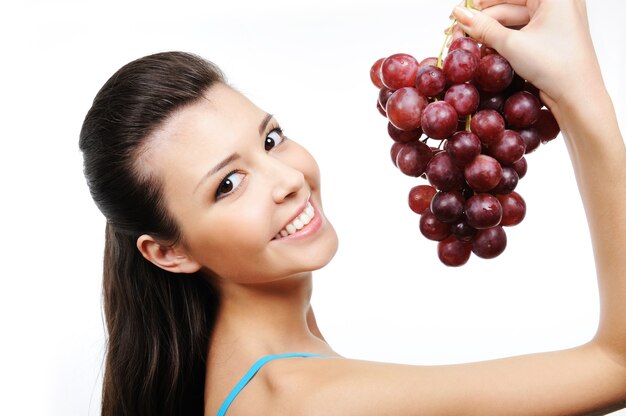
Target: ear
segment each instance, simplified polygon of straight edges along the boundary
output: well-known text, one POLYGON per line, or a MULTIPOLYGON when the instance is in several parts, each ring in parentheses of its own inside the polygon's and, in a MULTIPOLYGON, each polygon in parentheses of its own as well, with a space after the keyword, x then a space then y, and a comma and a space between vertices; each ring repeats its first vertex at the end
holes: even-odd
POLYGON ((147 234, 143 234, 137 240, 137 247, 144 257, 146 259, 155 265, 167 271, 174 273, 193 273, 197 271, 201 268, 201 264, 196 261, 186 253, 176 247, 163 245, 147 234))

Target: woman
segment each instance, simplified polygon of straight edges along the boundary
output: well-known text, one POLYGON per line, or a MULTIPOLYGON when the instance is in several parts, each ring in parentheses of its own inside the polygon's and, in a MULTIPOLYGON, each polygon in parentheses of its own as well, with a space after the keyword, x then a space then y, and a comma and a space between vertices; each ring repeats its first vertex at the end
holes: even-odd
POLYGON ((626 259, 620 254, 626 238, 626 202, 622 191, 605 192, 607 182, 612 190, 626 189, 626 153, 610 98, 605 90, 589 34, 584 0, 474 0, 482 12, 458 8, 453 10, 461 29, 504 54, 519 74, 541 89, 541 96, 558 120, 566 140, 586 210, 593 243, 602 304, 601 321, 595 338, 574 349, 472 364, 428 367, 395 365, 344 359, 332 350, 318 330, 310 304, 312 271, 328 264, 338 246, 335 232, 323 213, 317 164, 301 146, 283 136, 277 120, 226 85, 218 68, 194 56, 180 53, 157 54, 134 61, 118 71, 98 93, 82 127, 80 145, 85 157, 85 172, 94 200, 107 218, 104 276, 105 309, 109 338, 103 393, 103 414, 310 415, 565 414, 594 414, 623 406, 626 401, 626 318, 622 300, 626 294, 626 259), (528 24, 521 32, 502 27, 528 24))

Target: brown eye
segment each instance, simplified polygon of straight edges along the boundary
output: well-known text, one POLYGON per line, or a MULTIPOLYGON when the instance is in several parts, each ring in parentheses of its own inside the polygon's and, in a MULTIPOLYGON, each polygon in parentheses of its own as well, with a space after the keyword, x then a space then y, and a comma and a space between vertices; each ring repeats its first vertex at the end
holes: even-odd
POLYGON ((233 185, 231 180, 229 179, 227 179, 221 183, 218 192, 223 193, 221 194, 230 192, 233 188, 233 185))
POLYGON ((226 196, 235 190, 239 186, 243 179, 244 175, 243 173, 235 171, 228 174, 221 182, 218 187, 215 195, 216 199, 226 196))
POLYGON ((284 140, 284 135, 283 137, 282 132, 283 131, 278 128, 276 128, 269 132, 270 133, 266 136, 265 143, 265 150, 268 151, 272 149, 274 147, 279 144, 284 140))

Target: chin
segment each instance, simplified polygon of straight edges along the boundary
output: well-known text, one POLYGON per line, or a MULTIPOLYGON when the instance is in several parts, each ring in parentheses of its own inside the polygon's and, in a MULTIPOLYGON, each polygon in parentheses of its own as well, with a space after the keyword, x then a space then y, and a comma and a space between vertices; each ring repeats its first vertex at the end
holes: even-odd
MULTIPOLYGON (((323 239, 319 239, 313 246, 307 248, 305 260, 301 258, 293 263, 293 268, 287 272, 287 275, 296 275, 302 273, 309 273, 324 267, 330 262, 337 252, 338 246, 338 238, 334 229, 330 223, 326 221, 323 239)), ((290 260, 294 261, 295 257, 290 260)))

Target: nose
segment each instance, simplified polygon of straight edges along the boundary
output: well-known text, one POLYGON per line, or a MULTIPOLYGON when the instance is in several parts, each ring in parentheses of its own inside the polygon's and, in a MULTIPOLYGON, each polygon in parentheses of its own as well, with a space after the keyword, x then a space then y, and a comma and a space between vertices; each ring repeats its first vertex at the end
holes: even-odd
POLYGON ((272 197, 275 203, 280 203, 284 202, 292 197, 297 195, 304 187, 306 182, 304 174, 299 170, 289 165, 278 160, 274 159, 273 168, 269 173, 272 186, 272 197))

